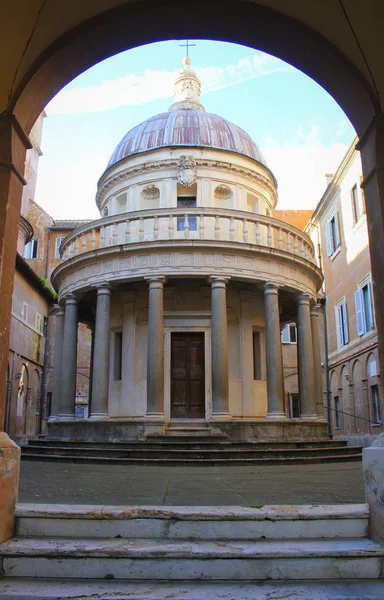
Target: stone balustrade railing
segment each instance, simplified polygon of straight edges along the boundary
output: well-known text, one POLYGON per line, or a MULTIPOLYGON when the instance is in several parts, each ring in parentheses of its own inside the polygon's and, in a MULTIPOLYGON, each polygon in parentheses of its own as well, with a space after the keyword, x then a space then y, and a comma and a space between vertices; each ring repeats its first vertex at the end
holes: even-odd
POLYGON ((197 207, 195 208, 169 208, 144 210, 110 216, 87 224, 74 230, 64 240, 61 247, 61 256, 63 261, 88 252, 114 246, 163 241, 194 240, 224 242, 230 242, 277 249, 303 258, 315 263, 314 248, 310 238, 300 230, 288 224, 273 218, 242 211, 197 207))

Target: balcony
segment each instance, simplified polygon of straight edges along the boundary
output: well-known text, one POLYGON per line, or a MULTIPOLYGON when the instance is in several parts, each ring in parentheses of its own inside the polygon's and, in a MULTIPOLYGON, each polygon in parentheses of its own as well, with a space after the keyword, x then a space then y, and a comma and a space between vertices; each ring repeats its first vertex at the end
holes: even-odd
POLYGON ((224 275, 236 280, 254 282, 271 281, 292 291, 308 292, 314 299, 322 281, 322 274, 315 262, 314 247, 309 237, 300 230, 288 224, 273 218, 242 211, 223 209, 194 207, 190 208, 174 208, 150 209, 110 216, 87 224, 71 232, 64 240, 61 247, 62 261, 52 274, 52 281, 59 293, 60 298, 69 293, 86 292, 106 280, 116 285, 161 274, 168 277, 205 277, 213 275, 224 275))
POLYGON ((78 228, 66 237, 61 246, 61 256, 63 262, 85 253, 115 246, 129 246, 135 244, 166 242, 176 243, 191 240, 198 242, 209 242, 238 244, 276 250, 300 257, 315 264, 314 247, 309 237, 300 230, 288 224, 273 218, 241 211, 198 207, 196 208, 170 208, 137 211, 104 218, 78 228))

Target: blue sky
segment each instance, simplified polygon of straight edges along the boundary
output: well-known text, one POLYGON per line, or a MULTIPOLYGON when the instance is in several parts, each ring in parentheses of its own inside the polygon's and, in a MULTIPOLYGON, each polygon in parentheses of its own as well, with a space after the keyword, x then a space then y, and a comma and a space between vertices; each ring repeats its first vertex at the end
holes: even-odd
MULTIPOLYGON (((264 53, 242 46, 220 42, 192 40, 197 46, 189 48, 192 64, 202 82, 202 103, 207 111, 221 115, 247 131, 260 147, 277 179, 279 186, 279 208, 314 208, 325 188, 325 172, 334 172, 355 134, 350 122, 331 96, 307 76, 282 61, 264 53)), ((35 199, 55 218, 90 218, 99 216, 94 201, 97 182, 115 147, 128 130, 148 117, 167 110, 172 102, 172 87, 186 51, 178 45, 185 41, 168 41, 140 47, 120 54, 100 63, 68 84, 47 106, 42 143, 43 156, 40 160, 39 174, 35 199)))

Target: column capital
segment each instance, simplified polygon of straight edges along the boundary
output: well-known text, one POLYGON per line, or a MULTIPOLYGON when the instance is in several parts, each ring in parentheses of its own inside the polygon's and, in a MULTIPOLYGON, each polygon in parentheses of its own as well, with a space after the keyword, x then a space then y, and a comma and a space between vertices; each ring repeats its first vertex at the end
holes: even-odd
POLYGON ((54 308, 51 314, 52 314, 57 317, 64 317, 65 313, 65 311, 63 307, 58 304, 56 304, 55 303, 54 308))
POLYGON ((300 293, 298 297, 298 304, 305 305, 307 304, 310 305, 312 298, 310 294, 306 292, 302 292, 304 293, 300 293))
POLYGON ((155 288, 163 288, 163 287, 166 282, 166 277, 163 275, 155 275, 153 276, 149 276, 144 278, 148 283, 150 289, 155 288))
POLYGON ((319 317, 320 315, 321 310, 321 306, 318 304, 314 304, 311 308, 311 316, 315 317, 319 317))
POLYGON ((106 295, 110 296, 111 294, 111 285, 107 282, 106 282, 97 286, 96 291, 97 291, 97 295, 106 295))
POLYGON ((278 294, 279 290, 281 286, 275 283, 270 281, 266 281, 263 286, 264 290, 264 294, 278 294))
POLYGON ((75 294, 70 293, 63 298, 63 301, 65 304, 66 307, 68 304, 77 305, 78 301, 78 299, 75 294))
POLYGON ((225 288, 227 284, 231 278, 228 276, 209 276, 208 281, 211 285, 212 287, 216 287, 225 288))

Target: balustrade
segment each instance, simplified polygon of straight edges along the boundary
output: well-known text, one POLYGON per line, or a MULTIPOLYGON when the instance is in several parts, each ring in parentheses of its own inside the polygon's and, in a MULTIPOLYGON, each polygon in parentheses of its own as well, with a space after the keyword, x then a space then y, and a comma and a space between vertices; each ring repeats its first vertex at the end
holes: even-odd
POLYGON ((301 257, 315 263, 314 248, 310 238, 298 229, 271 217, 226 209, 205 208, 203 213, 200 208, 175 208, 170 215, 168 209, 156 209, 122 214, 105 218, 74 230, 62 243, 61 252, 63 261, 85 253, 109 246, 170 240, 214 240, 220 242, 230 242, 274 249, 301 257))

